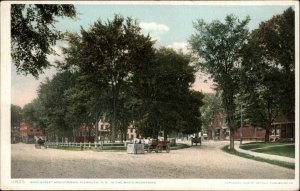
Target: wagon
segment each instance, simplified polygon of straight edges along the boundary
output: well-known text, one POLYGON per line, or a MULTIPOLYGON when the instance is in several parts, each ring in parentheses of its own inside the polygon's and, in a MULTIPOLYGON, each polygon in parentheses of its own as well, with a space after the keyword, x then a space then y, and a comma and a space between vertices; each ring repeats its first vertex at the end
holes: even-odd
POLYGON ((198 142, 201 146, 201 137, 196 137, 198 138, 193 138, 191 139, 191 143, 192 147, 194 142, 195 143, 197 147, 198 142))
POLYGON ((164 150, 168 153, 170 152, 170 142, 168 141, 163 141, 153 140, 151 141, 150 141, 148 145, 145 147, 145 151, 146 149, 148 153, 149 152, 155 151, 156 153, 161 152, 164 150))
POLYGON ((45 144, 45 140, 39 139, 36 141, 35 148, 37 148, 41 149, 42 147, 46 148, 45 144))

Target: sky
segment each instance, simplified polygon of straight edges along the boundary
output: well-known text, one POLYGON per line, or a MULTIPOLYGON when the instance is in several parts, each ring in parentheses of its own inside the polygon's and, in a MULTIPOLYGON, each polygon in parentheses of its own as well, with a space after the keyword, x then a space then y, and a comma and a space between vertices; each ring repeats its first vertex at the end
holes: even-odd
MULTIPOLYGON (((136 19, 144 34, 149 34, 156 42, 155 46, 158 48, 164 46, 177 50, 181 49, 185 52, 188 52, 187 41, 194 32, 193 23, 198 19, 202 19, 206 22, 210 22, 214 20, 219 20, 223 22, 226 15, 232 14, 236 16, 240 19, 244 19, 249 15, 251 20, 248 26, 249 30, 257 28, 262 21, 267 21, 275 15, 283 13, 289 6, 283 5, 173 5, 144 5, 138 4, 124 5, 102 5, 81 4, 75 6, 78 13, 78 18, 74 20, 66 18, 59 18, 55 25, 57 30, 73 32, 79 32, 81 27, 88 30, 93 23, 99 19, 103 21, 112 20, 115 14, 120 14, 125 17, 129 17, 136 19)), ((36 79, 31 76, 17 75, 15 66, 12 63, 11 70, 12 85, 11 92, 12 104, 18 105, 22 107, 37 97, 37 92, 39 84, 44 81, 46 77, 51 78, 56 72, 55 68, 47 69, 44 74, 40 75, 39 79, 36 79)), ((213 92, 211 80, 207 79, 208 76, 198 72, 196 76, 196 80, 192 88, 198 91, 209 93, 213 92)), ((64 46, 64 43, 58 43, 54 48, 60 56, 49 56, 48 59, 52 64, 55 60, 64 60, 60 50, 60 46, 64 46)))

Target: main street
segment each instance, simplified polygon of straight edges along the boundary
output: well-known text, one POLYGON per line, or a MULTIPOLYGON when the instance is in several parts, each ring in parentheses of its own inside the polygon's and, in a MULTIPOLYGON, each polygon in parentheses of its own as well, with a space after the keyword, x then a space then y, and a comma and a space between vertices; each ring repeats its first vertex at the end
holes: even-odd
POLYGON ((168 178, 178 178, 183 179, 187 178, 206 179, 294 179, 294 170, 289 169, 265 163, 238 157, 224 152, 220 149, 229 142, 212 142, 203 142, 201 146, 194 146, 190 148, 178 150, 173 150, 169 153, 148 153, 137 155, 128 154, 125 152, 105 152, 83 151, 70 151, 54 149, 35 149, 34 145, 24 144, 12 144, 12 151, 11 174, 12 178, 147 178, 151 179, 168 178))

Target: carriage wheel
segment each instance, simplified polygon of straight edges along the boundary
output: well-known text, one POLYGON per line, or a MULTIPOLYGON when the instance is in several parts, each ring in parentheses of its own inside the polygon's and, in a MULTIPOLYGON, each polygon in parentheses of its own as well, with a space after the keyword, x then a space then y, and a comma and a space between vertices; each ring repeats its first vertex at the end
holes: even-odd
POLYGON ((170 151, 170 145, 168 143, 166 147, 166 152, 169 153, 170 151))
POLYGON ((162 152, 162 144, 161 146, 160 144, 156 146, 156 150, 155 151, 156 153, 161 152, 162 152))

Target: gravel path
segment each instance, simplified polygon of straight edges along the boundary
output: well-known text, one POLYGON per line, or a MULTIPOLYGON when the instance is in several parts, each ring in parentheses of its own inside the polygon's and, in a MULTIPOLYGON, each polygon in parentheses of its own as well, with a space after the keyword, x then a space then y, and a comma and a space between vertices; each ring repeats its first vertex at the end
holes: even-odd
POLYGON ((105 152, 83 151, 69 151, 54 149, 35 149, 34 145, 16 144, 12 144, 12 178, 155 178, 178 178, 182 179, 186 178, 209 179, 294 179, 294 175, 295 171, 281 167, 265 163, 242 158, 223 152, 220 148, 229 142, 205 142, 200 146, 195 146, 191 148, 171 151, 170 153, 148 153, 141 155, 134 155, 123 152, 105 152))

